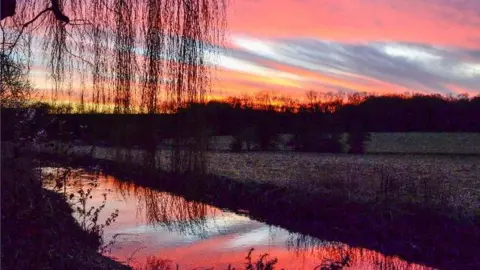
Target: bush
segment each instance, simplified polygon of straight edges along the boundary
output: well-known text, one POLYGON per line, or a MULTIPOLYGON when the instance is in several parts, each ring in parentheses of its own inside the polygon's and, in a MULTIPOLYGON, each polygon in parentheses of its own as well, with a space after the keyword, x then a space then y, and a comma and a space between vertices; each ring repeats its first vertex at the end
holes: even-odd
POLYGON ((243 140, 237 136, 235 136, 230 144, 230 150, 233 152, 241 152, 243 147, 243 140))
POLYGON ((296 134, 288 144, 293 144, 296 151, 309 152, 337 153, 342 152, 342 146, 340 142, 340 138, 338 134, 334 133, 335 134, 325 133, 320 133, 308 132, 310 133, 296 134))
POLYGON ((370 134, 365 132, 352 132, 348 134, 347 144, 349 145, 349 150, 348 152, 352 154, 364 154, 365 152, 365 142, 370 140, 370 134))

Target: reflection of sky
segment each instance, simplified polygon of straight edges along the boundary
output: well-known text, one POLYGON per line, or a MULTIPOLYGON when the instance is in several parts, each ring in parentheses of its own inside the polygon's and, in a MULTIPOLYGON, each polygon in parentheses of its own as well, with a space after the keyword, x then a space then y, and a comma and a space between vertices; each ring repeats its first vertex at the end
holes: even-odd
MULTIPOLYGON (((118 209, 119 215, 116 221, 110 226, 105 228, 105 243, 117 234, 111 255, 121 261, 130 257, 135 251, 135 266, 145 261, 147 256, 155 256, 163 259, 167 259, 179 264, 181 269, 190 269, 196 267, 226 267, 230 264, 241 267, 250 248, 255 248, 253 255, 254 260, 262 253, 267 253, 279 259, 279 266, 288 269, 311 269, 321 264, 324 259, 332 259, 339 258, 338 247, 349 248, 345 245, 329 243, 291 233, 281 228, 264 224, 246 217, 205 205, 205 211, 199 216, 193 215, 193 220, 185 220, 180 213, 193 213, 187 211, 177 212, 193 206, 192 202, 188 202, 179 197, 134 186, 122 186, 112 177, 100 176, 97 181, 98 187, 93 190, 92 197, 87 206, 98 205, 103 201, 102 193, 107 193, 107 204, 101 213, 100 224, 111 213, 118 209), (146 221, 147 202, 144 197, 145 193, 152 195, 162 204, 170 205, 163 214, 167 219, 182 220, 168 225, 163 223, 151 224, 146 221), (298 244, 301 248, 294 248, 298 244)), ((353 260, 353 269, 378 269, 377 263, 389 262, 389 265, 397 268, 424 269, 396 258, 386 258, 377 252, 355 248, 350 248, 353 260)), ((85 190, 95 177, 88 174, 82 174, 69 181, 68 193, 78 191, 82 186, 85 190)))

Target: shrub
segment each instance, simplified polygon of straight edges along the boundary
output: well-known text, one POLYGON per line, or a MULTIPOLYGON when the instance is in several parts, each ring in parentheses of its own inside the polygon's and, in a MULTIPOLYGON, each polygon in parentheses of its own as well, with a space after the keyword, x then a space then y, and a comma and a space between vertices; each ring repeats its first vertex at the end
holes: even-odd
POLYGON ((233 152, 241 152, 243 147, 243 141, 240 137, 236 136, 235 136, 231 142, 230 145, 230 150, 233 152))
POLYGON ((365 142, 370 140, 370 134, 365 132, 360 132, 356 131, 358 132, 350 132, 348 135, 347 143, 349 146, 349 150, 348 152, 352 154, 361 154, 365 153, 365 142))

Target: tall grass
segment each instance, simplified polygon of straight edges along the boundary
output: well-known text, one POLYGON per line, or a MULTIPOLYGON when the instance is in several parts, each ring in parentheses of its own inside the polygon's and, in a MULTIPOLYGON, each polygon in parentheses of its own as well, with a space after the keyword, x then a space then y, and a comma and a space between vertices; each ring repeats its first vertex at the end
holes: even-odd
MULTIPOLYGON (((268 253, 264 253, 259 255, 257 259, 253 259, 253 254, 254 248, 251 248, 245 258, 244 268, 236 268, 230 265, 224 270, 274 270, 276 265, 278 261, 276 258, 270 259, 268 253)), ((147 256, 145 264, 135 267, 135 270, 177 270, 180 268, 179 264, 174 264, 172 261, 163 259, 153 256, 147 256)), ((193 269, 211 270, 216 269, 213 267, 208 267, 204 268, 195 268, 193 269)))

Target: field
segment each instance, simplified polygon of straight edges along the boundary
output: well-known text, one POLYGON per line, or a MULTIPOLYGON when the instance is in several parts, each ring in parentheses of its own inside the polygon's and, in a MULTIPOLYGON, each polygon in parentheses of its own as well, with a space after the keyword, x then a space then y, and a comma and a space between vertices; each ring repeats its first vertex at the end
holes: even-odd
POLYGON ((446 214, 473 217, 480 207, 480 157, 460 157, 409 155, 357 155, 289 153, 262 153, 258 152, 237 154, 227 153, 212 153, 209 157, 210 173, 241 181, 253 181, 261 183, 267 182, 297 190, 303 193, 334 194, 346 197, 351 200, 358 201, 389 203, 410 203, 435 207, 442 207, 446 214))
POLYGON ((413 153, 436 154, 480 154, 480 133, 371 133, 371 141, 366 143, 367 153, 413 153))
MULTIPOLYGON (((280 151, 265 153, 255 152, 235 154, 231 153, 210 153, 210 173, 244 181, 267 182, 296 189, 302 192, 324 194, 338 194, 351 200, 388 203, 413 204, 432 207, 448 215, 459 217, 471 217, 480 216, 480 133, 371 133, 371 139, 366 144, 366 155, 361 156, 340 154, 312 154, 280 151)), ((222 150, 227 150, 231 137, 215 137, 212 143, 222 150)), ((342 142, 346 150, 346 134, 343 135, 342 142)), ((283 142, 289 139, 289 135, 282 135, 283 142)))
MULTIPOLYGON (((415 132, 403 133, 370 133, 370 141, 366 142, 366 153, 386 153, 393 154, 400 153, 404 154, 409 153, 436 154, 459 154, 480 155, 480 133, 419 133, 415 132)), ((211 145, 211 150, 228 151, 233 138, 232 136, 217 136, 212 138, 211 145)), ((292 150, 284 145, 292 136, 288 134, 281 134, 280 139, 281 143, 276 146, 280 150, 292 150)), ((349 148, 346 143, 347 134, 343 134, 341 141, 344 151, 349 148)))

